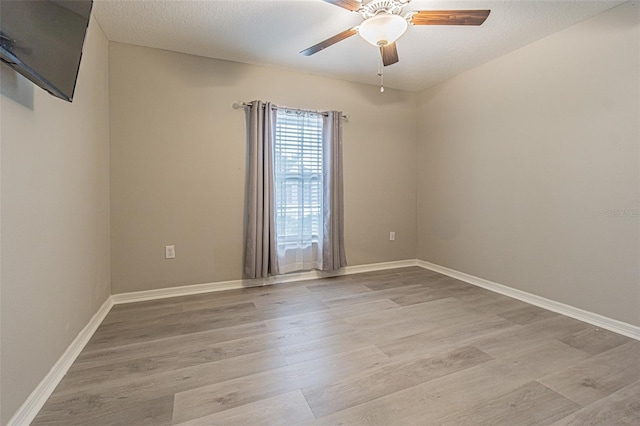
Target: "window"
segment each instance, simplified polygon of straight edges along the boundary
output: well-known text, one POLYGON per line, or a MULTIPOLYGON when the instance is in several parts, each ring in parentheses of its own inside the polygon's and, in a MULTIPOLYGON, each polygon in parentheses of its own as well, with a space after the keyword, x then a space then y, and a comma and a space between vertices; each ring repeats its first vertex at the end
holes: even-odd
POLYGON ((247 146, 247 206, 244 273, 246 278, 257 278, 297 271, 316 269, 329 272, 337 270, 347 265, 344 250, 344 223, 342 163, 342 114, 338 110, 321 113, 292 110, 255 100, 248 105, 247 146))
POLYGON ((323 117, 319 114, 292 110, 278 109, 276 116, 274 150, 274 182, 276 241, 279 247, 286 245, 298 248, 308 247, 319 242, 323 220, 323 184, 322 180, 323 168, 323 148, 322 141, 323 117))

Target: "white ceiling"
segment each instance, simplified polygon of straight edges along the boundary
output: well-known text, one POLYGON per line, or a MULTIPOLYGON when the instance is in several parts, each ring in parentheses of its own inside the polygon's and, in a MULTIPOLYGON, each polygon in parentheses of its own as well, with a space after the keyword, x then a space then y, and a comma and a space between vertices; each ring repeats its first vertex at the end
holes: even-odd
MULTIPOLYGON (((318 0, 95 0, 93 13, 109 40, 246 63, 290 69, 362 83, 377 84, 378 50, 356 35, 309 57, 299 55, 300 51, 360 23, 361 15, 318 0)), ((413 10, 463 9, 491 9, 491 14, 482 26, 411 26, 397 43, 400 62, 385 68, 384 77, 386 87, 415 91, 420 91, 463 72, 595 15, 624 2, 611 0, 535 0, 531 1, 455 0, 414 0, 405 8, 405 12, 413 10)))

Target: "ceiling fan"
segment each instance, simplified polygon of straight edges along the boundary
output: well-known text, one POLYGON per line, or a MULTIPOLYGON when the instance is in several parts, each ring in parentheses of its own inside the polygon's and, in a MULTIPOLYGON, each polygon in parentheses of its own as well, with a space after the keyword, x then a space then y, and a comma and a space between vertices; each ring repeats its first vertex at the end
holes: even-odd
POLYGON ((490 10, 458 10, 412 11, 402 16, 405 6, 412 0, 322 0, 326 2, 354 12, 360 13, 364 20, 360 25, 348 29, 300 52, 306 56, 312 55, 338 42, 358 34, 366 41, 380 49, 383 66, 391 65, 399 61, 396 42, 404 33, 409 25, 466 25, 479 26, 485 21, 490 13, 490 10))

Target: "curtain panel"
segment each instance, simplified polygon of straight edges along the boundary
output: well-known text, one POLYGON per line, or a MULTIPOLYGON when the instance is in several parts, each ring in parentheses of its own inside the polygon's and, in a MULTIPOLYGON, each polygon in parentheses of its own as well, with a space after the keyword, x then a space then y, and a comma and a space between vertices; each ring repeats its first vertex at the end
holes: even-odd
POLYGON ((247 108, 247 150, 248 154, 247 171, 246 228, 244 270, 245 278, 262 278, 279 273, 276 255, 276 241, 274 216, 273 153, 275 114, 271 103, 259 101, 253 101, 247 108))
POLYGON ((347 266, 344 242, 344 205, 343 182, 342 125, 342 112, 336 111, 330 111, 323 117, 323 136, 324 140, 323 167, 323 223, 324 227, 322 249, 323 256, 322 265, 322 271, 332 272, 347 266))

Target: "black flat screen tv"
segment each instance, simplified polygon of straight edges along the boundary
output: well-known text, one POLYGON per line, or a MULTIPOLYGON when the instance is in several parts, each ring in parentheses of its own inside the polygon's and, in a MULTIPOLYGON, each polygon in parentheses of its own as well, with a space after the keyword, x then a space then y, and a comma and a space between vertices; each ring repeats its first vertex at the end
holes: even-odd
POLYGON ((0 59, 31 81, 55 96, 70 102, 73 98, 85 37, 94 0, 0 0, 0 59))

